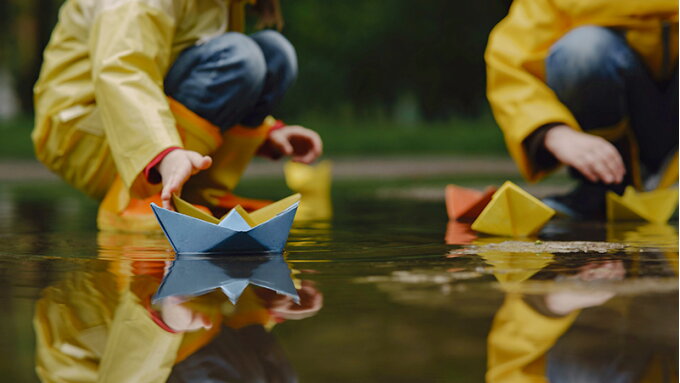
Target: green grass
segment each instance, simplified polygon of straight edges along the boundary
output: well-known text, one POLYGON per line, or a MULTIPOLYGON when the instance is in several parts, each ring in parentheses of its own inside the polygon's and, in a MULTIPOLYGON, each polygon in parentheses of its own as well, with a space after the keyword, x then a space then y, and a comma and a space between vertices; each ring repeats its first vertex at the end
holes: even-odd
POLYGON ((23 116, 9 120, 0 120, 0 159, 10 159, 15 158, 19 159, 34 158, 33 146, 30 137, 31 131, 33 127, 33 118, 30 116, 23 116))
POLYGON ((489 114, 472 119, 455 118, 445 122, 419 123, 395 123, 381 119, 367 120, 334 120, 326 118, 310 116, 299 120, 301 124, 317 131, 324 140, 324 153, 331 156, 358 155, 364 156, 407 155, 477 155, 506 156, 506 151, 501 132, 489 114))
MULTIPOLYGON (((421 123, 397 123, 381 118, 357 119, 334 119, 327 116, 310 116, 294 121, 317 131, 323 137, 325 154, 331 156, 372 156, 417 155, 481 155, 504 156, 506 152, 501 134, 490 115, 485 115, 472 119, 455 118, 445 122, 421 123)), ((25 159, 34 157, 30 135, 33 125, 33 119, 29 115, 6 121, 0 121, 0 159, 25 159)))

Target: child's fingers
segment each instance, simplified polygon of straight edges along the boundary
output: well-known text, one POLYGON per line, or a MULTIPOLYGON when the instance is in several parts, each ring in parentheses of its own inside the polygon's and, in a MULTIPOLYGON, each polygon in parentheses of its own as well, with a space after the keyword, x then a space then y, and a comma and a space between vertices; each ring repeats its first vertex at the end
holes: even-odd
POLYGON ((597 182, 598 177, 597 176, 595 172, 591 169, 589 164, 584 164, 582 165, 575 165, 576 169, 590 181, 593 182, 597 182))
POLYGON ((308 130, 308 138, 310 141, 312 145, 311 146, 311 152, 315 154, 316 158, 322 154, 323 148, 323 143, 320 136, 315 132, 311 130, 308 130))
POLYGON ((308 164, 314 161, 321 155, 323 146, 320 136, 314 131, 301 127, 296 127, 296 129, 292 132, 290 140, 293 146, 294 154, 293 161, 300 162, 308 164))
POLYGON ((162 207, 169 210, 173 210, 174 212, 174 209, 171 202, 171 193, 167 193, 165 188, 164 187, 161 197, 162 203, 162 207))
POLYGON ((204 170, 208 168, 212 165, 212 161, 211 157, 207 156, 203 156, 196 152, 189 152, 188 157, 193 167, 192 173, 195 174, 199 170, 204 170))
POLYGON ((295 152, 292 145, 289 141, 290 137, 288 134, 275 134, 279 132, 275 132, 269 136, 270 140, 275 147, 281 154, 286 155, 291 155, 295 152))
POLYGON ((169 210, 174 210, 172 203, 172 195, 181 193, 182 182, 176 176, 170 178, 167 183, 164 184, 161 195, 161 199, 163 204, 163 207, 169 210))
POLYGON ((303 155, 299 156, 296 156, 292 159, 296 162, 304 163, 305 164, 309 164, 313 162, 319 155, 318 151, 313 151, 315 150, 311 149, 308 151, 303 155))

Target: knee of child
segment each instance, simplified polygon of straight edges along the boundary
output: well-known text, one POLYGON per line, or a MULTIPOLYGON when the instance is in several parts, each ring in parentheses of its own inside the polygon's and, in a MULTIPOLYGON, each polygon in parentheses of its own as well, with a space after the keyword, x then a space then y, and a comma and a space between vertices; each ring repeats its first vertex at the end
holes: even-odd
POLYGON ((272 70, 276 71, 275 75, 280 78, 289 79, 294 80, 297 76, 297 55, 294 46, 279 32, 272 30, 264 30, 254 33, 251 37, 259 46, 263 53, 267 62, 267 66, 272 70))
POLYGON ((621 68, 629 65, 632 58, 631 51, 623 37, 615 31, 608 28, 596 26, 582 26, 574 29, 566 34, 552 46, 546 61, 546 75, 549 81, 553 80, 558 82, 562 79, 567 79, 571 83, 576 83, 580 81, 589 81, 596 77, 614 75, 614 68, 621 68))
POLYGON ((209 42, 211 46, 210 48, 218 54, 218 59, 214 66, 219 67, 223 66, 225 71, 234 73, 246 85, 250 85, 256 87, 260 87, 265 78, 267 69, 265 59, 262 51, 256 42, 249 37, 243 34, 234 32, 230 32, 215 38, 209 42))

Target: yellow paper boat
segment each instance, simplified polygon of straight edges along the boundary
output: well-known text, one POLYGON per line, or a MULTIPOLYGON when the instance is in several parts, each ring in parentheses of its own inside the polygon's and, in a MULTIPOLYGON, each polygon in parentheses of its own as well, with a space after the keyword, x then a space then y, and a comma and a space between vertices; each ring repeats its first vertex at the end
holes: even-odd
POLYGON ((606 199, 607 217, 609 221, 639 221, 643 220, 654 223, 664 223, 668 221, 673 214, 678 205, 678 188, 672 188, 660 189, 648 192, 638 192, 632 187, 628 185, 622 197, 612 192, 608 192, 606 199))
POLYGON ((284 173, 286 182, 289 188, 294 192, 301 194, 301 200, 295 220, 318 220, 329 219, 332 217, 331 190, 331 162, 326 160, 314 166, 289 161, 284 166, 284 173))
POLYGON ((495 235, 518 237, 528 236, 537 233, 550 219, 554 215, 555 211, 510 181, 506 181, 494 195, 489 203, 472 225, 472 229, 483 233, 495 235))

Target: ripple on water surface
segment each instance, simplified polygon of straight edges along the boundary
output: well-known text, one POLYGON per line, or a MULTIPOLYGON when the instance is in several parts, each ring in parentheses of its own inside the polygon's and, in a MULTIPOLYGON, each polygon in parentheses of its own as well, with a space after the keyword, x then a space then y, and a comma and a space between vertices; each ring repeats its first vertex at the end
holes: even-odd
MULTIPOLYGON (((367 196, 337 200, 333 220, 295 223, 284 255, 302 305, 260 287, 247 287, 234 306, 219 290, 192 299, 184 298, 151 306, 151 298, 175 257, 163 235, 156 234, 98 233, 92 229, 97 205, 68 196, 60 206, 36 193, 8 193, 0 193, 0 303, 5 308, 0 343, 15 356, 0 362, 0 376, 16 382, 30 382, 68 371, 84 381, 95 381, 99 373, 121 383, 130 374, 153 371, 158 381, 185 379, 191 373, 203 376, 206 360, 219 361, 210 367, 224 374, 234 370, 254 381, 267 374, 308 382, 363 381, 381 382, 444 381, 500 381, 506 378, 529 379, 528 362, 551 381, 615 381, 618 376, 650 377, 653 372, 677 378, 677 312, 678 230, 676 225, 580 223, 554 220, 536 238, 517 240, 476 235, 465 224, 447 223, 442 203, 380 200, 367 196), (153 354, 158 364, 136 367, 130 360, 153 354), (189 331, 171 334, 160 323, 189 331)), ((222 269, 232 286, 252 280, 257 265, 232 269, 218 262, 208 267, 222 269)))

